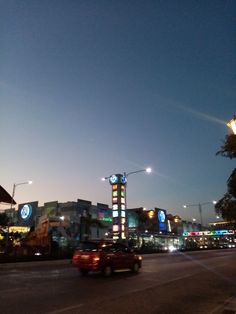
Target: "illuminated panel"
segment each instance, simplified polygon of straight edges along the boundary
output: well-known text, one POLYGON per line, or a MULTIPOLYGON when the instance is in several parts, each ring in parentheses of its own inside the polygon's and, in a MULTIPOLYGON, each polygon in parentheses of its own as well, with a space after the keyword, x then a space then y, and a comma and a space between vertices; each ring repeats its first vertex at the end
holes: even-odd
POLYGON ((125 224, 126 220, 125 218, 121 218, 121 223, 124 224, 125 224))
POLYGON ((115 204, 117 202, 117 198, 112 198, 112 200, 115 204))
POLYGON ((125 230, 125 226, 123 225, 121 225, 121 230, 124 231, 125 230))
POLYGON ((125 233, 123 231, 121 235, 122 239, 123 239, 127 238, 125 237, 125 233))
POLYGON ((121 210, 125 210, 125 205, 123 203, 121 206, 121 210))
POLYGON ((125 195, 124 191, 121 191, 121 197, 124 197, 124 193, 125 195))
POLYGON ((228 235, 236 233, 232 230, 215 230, 211 231, 191 232, 183 232, 183 236, 207 236, 228 235))
POLYGON ((117 185, 112 185, 112 190, 117 190, 117 185))
POLYGON ((113 232, 118 232, 119 230, 119 226, 117 225, 113 225, 113 232))
POLYGON ((118 210, 118 204, 114 204, 112 207, 113 210, 118 210))
POLYGON ((148 216, 151 220, 154 216, 155 212, 152 210, 148 212, 148 216))
POLYGON ((121 217, 126 217, 125 212, 126 211, 121 211, 121 217))
POLYGON ((10 226, 9 228, 9 232, 13 232, 13 233, 17 232, 24 233, 28 232, 30 229, 30 227, 16 226, 10 226))
POLYGON ((108 217, 106 217, 102 219, 103 221, 112 222, 112 218, 108 217))
POLYGON ((121 203, 124 204, 125 204, 125 198, 121 198, 121 203))
POLYGON ((118 217, 118 211, 114 211, 112 212, 113 216, 114 217, 118 217))
POLYGON ((125 186, 123 185, 121 185, 121 190, 124 190, 125 188, 125 186))
POLYGON ((112 192, 112 195, 113 197, 117 197, 118 193, 118 191, 116 190, 112 192))

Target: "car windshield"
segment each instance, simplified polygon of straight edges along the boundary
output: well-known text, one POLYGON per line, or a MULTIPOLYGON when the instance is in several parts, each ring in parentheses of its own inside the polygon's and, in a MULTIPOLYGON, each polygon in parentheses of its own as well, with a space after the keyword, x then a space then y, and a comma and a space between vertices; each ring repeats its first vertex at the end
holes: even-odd
POLYGON ((79 246, 79 250, 82 251, 90 252, 94 252, 98 251, 98 243, 90 242, 84 242, 86 243, 81 243, 79 246))

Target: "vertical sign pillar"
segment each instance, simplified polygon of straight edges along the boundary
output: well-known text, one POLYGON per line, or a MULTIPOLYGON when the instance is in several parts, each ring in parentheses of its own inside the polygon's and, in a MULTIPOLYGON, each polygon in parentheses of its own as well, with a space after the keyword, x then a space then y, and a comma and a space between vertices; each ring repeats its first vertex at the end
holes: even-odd
POLYGON ((127 177, 124 175, 120 174, 117 174, 110 176, 109 181, 112 187, 112 209, 113 235, 113 239, 116 240, 122 240, 126 239, 127 234, 126 211, 126 189, 127 177))

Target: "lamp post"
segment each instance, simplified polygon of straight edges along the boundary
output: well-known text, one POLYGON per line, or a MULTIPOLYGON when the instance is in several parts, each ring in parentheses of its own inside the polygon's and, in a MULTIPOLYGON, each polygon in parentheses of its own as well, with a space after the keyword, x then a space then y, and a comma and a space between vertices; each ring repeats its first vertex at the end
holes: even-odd
POLYGON ((102 182, 108 179, 112 187, 112 212, 113 234, 113 239, 118 240, 123 240, 128 239, 128 226, 126 210, 127 206, 126 190, 127 182, 127 178, 131 175, 136 174, 142 172, 151 173, 151 168, 148 168, 139 170, 121 174, 115 174, 102 178, 102 182))
MULTIPOLYGON (((138 173, 143 172, 151 173, 152 171, 152 170, 149 166, 149 168, 144 169, 131 172, 128 173, 124 172, 124 175, 126 178, 131 175, 134 174, 138 173)), ((105 177, 101 178, 102 181, 104 181, 111 178, 113 175, 112 175, 105 177)))
POLYGON ((211 201, 213 202, 207 202, 195 204, 187 204, 183 205, 184 208, 191 207, 198 207, 200 218, 201 230, 203 226, 202 211, 202 206, 209 204, 216 204, 216 201, 211 201))
MULTIPOLYGON (((27 181, 25 182, 15 183, 13 184, 13 188, 11 200, 10 209, 10 214, 12 214, 13 200, 15 195, 16 187, 20 185, 30 184, 34 183, 31 181, 27 181)), ((8 220, 7 231, 6 242, 5 246, 5 250, 7 250, 9 239, 9 231, 10 223, 8 220)))
POLYGON ((236 116, 234 116, 234 118, 227 123, 227 126, 232 129, 232 130, 235 136, 236 134, 236 116))

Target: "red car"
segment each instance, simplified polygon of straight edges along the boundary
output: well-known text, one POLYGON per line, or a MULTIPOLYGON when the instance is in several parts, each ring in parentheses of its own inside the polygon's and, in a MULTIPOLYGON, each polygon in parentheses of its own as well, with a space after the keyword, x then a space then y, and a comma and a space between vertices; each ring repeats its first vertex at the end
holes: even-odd
POLYGON ((118 243, 103 241, 86 241, 81 243, 79 247, 75 251, 72 260, 72 265, 78 269, 82 275, 86 275, 90 271, 101 271, 106 278, 111 275, 113 271, 121 270, 125 270, 129 269, 136 273, 138 272, 142 265, 142 257, 134 253, 132 249, 122 244, 118 243))

